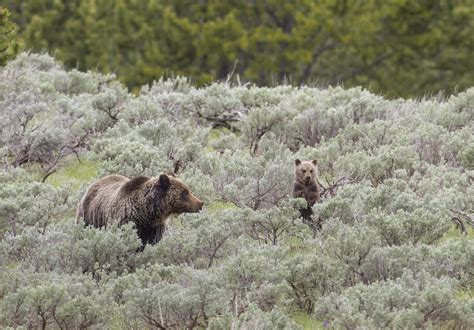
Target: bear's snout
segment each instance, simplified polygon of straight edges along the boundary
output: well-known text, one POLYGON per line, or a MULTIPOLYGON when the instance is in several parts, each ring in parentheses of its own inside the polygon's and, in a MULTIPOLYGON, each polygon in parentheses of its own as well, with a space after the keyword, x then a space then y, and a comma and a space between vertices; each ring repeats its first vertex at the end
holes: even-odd
POLYGON ((197 202, 194 204, 196 211, 197 212, 201 211, 203 208, 204 203, 198 199, 197 198, 197 202))
POLYGON ((190 210, 191 212, 195 212, 196 213, 202 210, 204 203, 199 199, 193 195, 191 197, 190 210))

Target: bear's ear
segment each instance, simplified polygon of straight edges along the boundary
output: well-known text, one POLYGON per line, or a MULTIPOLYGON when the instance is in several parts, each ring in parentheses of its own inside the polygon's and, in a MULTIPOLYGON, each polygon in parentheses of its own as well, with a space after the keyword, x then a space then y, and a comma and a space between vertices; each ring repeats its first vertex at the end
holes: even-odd
POLYGON ((163 191, 167 191, 169 188, 171 183, 169 177, 165 174, 161 174, 159 177, 158 183, 158 187, 163 191))
POLYGON ((318 165, 317 164, 318 161, 316 159, 312 161, 314 165, 318 165))
POLYGON ((295 165, 298 166, 301 164, 301 160, 297 159, 295 161, 295 165))

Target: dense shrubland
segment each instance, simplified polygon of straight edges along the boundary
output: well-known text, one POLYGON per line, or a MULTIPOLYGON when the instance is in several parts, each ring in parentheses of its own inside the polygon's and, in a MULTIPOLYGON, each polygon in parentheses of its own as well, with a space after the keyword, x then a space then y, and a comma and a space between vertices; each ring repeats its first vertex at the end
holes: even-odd
POLYGON ((0 70, 0 142, 3 168, 0 177, 0 325, 8 326, 76 328, 89 327, 123 327, 298 328, 294 315, 305 312, 316 326, 353 327, 443 327, 466 328, 474 326, 474 249, 471 226, 474 207, 474 88, 448 98, 388 101, 359 88, 346 90, 338 87, 325 89, 288 87, 262 88, 215 83, 199 90, 182 78, 157 81, 134 97, 111 76, 65 70, 48 55, 23 54, 0 70), (94 163, 98 177, 112 172, 130 176, 176 172, 206 204, 204 212, 173 218, 162 242, 139 253, 140 242, 132 226, 95 229, 74 223, 75 206, 90 181, 55 180, 68 165, 94 163), (294 159, 318 159, 322 201, 314 206, 315 220, 322 228, 300 221, 298 209, 305 201, 290 198, 294 159))

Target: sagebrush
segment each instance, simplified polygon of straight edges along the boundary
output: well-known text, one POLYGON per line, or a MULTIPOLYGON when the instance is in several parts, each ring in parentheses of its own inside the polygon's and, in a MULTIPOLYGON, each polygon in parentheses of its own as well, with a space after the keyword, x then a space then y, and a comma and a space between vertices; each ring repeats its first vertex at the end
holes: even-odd
POLYGON ((90 72, 68 71, 47 55, 23 54, 0 70, 0 141, 3 168, 0 177, 0 266, 0 323, 3 327, 108 328, 299 328, 292 315, 303 312, 311 317, 316 327, 329 326, 338 328, 425 327, 469 328, 474 326, 474 248, 471 229, 474 206, 474 92, 472 88, 451 97, 388 101, 363 89, 289 87, 262 88, 217 82, 203 88, 195 88, 184 78, 156 81, 133 96, 112 77, 90 72), (53 180, 58 171, 81 162, 95 163, 99 177, 113 173, 130 177, 175 172, 206 205, 205 211, 173 218, 162 241, 139 252, 141 243, 132 225, 95 229, 74 223, 75 207, 90 181, 65 180, 62 185, 53 180), (291 198, 295 159, 317 160, 321 200, 313 206, 313 217, 321 227, 302 222, 299 211, 306 201, 291 198))

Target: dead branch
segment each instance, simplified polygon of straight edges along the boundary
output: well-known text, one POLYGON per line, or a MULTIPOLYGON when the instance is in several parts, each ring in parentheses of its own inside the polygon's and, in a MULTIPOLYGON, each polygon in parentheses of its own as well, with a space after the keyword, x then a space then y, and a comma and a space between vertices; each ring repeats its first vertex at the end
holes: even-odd
MULTIPOLYGON (((456 227, 460 230, 462 234, 467 235, 467 231, 466 227, 465 222, 474 228, 474 216, 464 211, 460 210, 450 209, 450 211, 456 215, 451 216, 451 220, 455 223, 456 227)), ((472 212, 474 211, 469 211, 472 212)))
POLYGON ((240 132, 236 127, 232 125, 232 123, 239 122, 241 120, 236 116, 232 115, 212 116, 208 116, 204 115, 198 111, 196 111, 198 117, 203 119, 212 123, 213 128, 222 128, 220 127, 226 128, 232 131, 233 132, 240 132))
POLYGON ((327 186, 323 185, 318 179, 317 181, 321 189, 320 194, 320 198, 334 197, 336 193, 339 188, 348 184, 351 184, 357 181, 356 179, 347 177, 343 176, 345 177, 343 177, 331 182, 327 182, 327 186))

